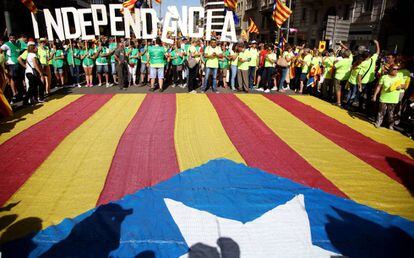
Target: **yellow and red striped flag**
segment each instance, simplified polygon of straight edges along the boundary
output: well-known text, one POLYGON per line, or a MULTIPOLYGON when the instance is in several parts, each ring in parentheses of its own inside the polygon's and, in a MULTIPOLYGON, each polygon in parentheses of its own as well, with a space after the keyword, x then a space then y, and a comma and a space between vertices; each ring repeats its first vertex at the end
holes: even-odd
POLYGON ((237 7, 237 0, 224 0, 224 4, 227 9, 233 11, 235 11, 237 7))
POLYGON ((134 11, 135 3, 138 1, 136 0, 126 0, 126 1, 122 3, 123 7, 123 9, 121 9, 121 13, 123 14, 123 10, 125 9, 129 9, 129 10, 132 14, 134 11))
POLYGON ((276 25, 280 28, 284 22, 288 19, 292 12, 292 10, 287 7, 281 0, 275 0, 275 2, 273 10, 272 18, 276 23, 276 25))
POLYGON ((259 30, 257 26, 251 17, 250 19, 249 17, 250 23, 250 25, 248 29, 248 33, 254 33, 258 34, 259 32, 259 30))
POLYGON ((154 1, 158 4, 161 4, 161 0, 156 0, 154 1))
POLYGON ((21 2, 22 3, 28 8, 31 13, 37 13, 38 10, 36 6, 33 1, 34 0, 20 0, 21 2))

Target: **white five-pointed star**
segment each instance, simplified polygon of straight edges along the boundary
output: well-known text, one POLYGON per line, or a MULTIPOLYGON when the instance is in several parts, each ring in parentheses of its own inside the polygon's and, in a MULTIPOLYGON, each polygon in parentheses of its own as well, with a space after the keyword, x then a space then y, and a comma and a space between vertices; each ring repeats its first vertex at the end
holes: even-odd
POLYGON ((214 247, 218 250, 217 240, 220 238, 230 238, 238 244, 240 253, 240 257, 282 257, 286 258, 291 257, 307 257, 311 258, 320 257, 329 257, 337 255, 312 244, 309 219, 304 204, 304 195, 298 195, 286 203, 278 206, 254 220, 244 224, 237 221, 216 216, 210 213, 192 208, 171 199, 164 199, 165 202, 173 218, 180 230, 188 246, 190 247, 198 243, 214 247))

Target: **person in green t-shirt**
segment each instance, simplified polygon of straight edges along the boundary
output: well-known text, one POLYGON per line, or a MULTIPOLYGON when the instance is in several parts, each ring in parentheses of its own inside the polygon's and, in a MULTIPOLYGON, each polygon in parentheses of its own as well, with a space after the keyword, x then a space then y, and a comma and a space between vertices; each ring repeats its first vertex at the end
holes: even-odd
POLYGON ((99 82, 98 86, 103 86, 102 79, 102 74, 104 75, 105 79, 105 86, 108 87, 112 86, 109 82, 109 69, 108 60, 111 52, 108 45, 105 41, 105 38, 103 38, 102 41, 98 41, 98 45, 95 49, 97 56, 95 63, 96 63, 96 72, 98 76, 98 80, 99 82))
POLYGON ((329 101, 330 103, 333 99, 333 97, 335 93, 334 91, 332 78, 333 74, 333 67, 335 59, 333 48, 323 52, 322 64, 323 70, 321 78, 322 91, 322 95, 324 99, 329 101))
POLYGON ((382 76, 376 89, 373 97, 373 101, 375 102, 379 93, 380 93, 380 99, 379 97, 380 106, 375 124, 375 127, 379 128, 382 124, 385 116, 387 116, 388 124, 389 122, 388 128, 393 130, 394 122, 394 110, 396 105, 399 101, 400 95, 400 90, 405 87, 405 82, 398 74, 399 67, 397 65, 393 65, 390 69, 387 75, 382 76))
POLYGON ((249 80, 248 82, 249 76, 249 62, 251 61, 249 53, 246 50, 246 45, 242 43, 238 43, 238 52, 237 69, 238 67, 237 75, 239 90, 241 91, 248 92, 249 88, 249 80))
POLYGON ((81 87, 80 82, 80 66, 81 64, 79 44, 77 41, 71 41, 69 45, 69 48, 67 54, 67 61, 69 68, 70 72, 74 82, 75 82, 73 86, 81 87))
POLYGON ((140 82, 139 86, 144 86, 144 80, 147 76, 148 72, 149 61, 148 63, 148 41, 146 40, 145 39, 143 43, 142 41, 139 51, 139 55, 141 59, 140 76, 140 82))
POLYGON ((151 87, 150 91, 155 91, 155 81, 158 77, 158 80, 160 92, 164 91, 163 87, 164 77, 164 73, 166 54, 166 50, 162 45, 161 39, 157 38, 155 42, 155 45, 149 47, 148 50, 150 69, 150 73, 151 87))
POLYGON ((353 62, 350 74, 350 76, 348 80, 349 90, 347 96, 346 102, 345 109, 350 109, 353 102, 355 101, 359 103, 359 100, 362 92, 362 88, 360 83, 358 83, 358 76, 360 72, 361 68, 361 64, 363 60, 362 57, 357 57, 353 62))
POLYGON ((277 56, 273 46, 274 45, 268 44, 264 47, 267 51, 265 56, 264 65, 264 69, 261 81, 261 85, 263 86, 264 90, 265 93, 269 93, 272 89, 276 90, 276 87, 274 87, 273 78, 276 72, 276 68, 275 70, 277 60, 277 56))
POLYGON ((133 41, 131 41, 127 52, 128 60, 128 74, 129 86, 135 85, 137 84, 136 79, 136 72, 138 64, 139 53, 139 49, 135 46, 135 42, 133 41))
POLYGON ((114 51, 115 51, 117 47, 117 42, 116 44, 115 38, 110 38, 108 47, 110 52, 109 52, 111 68, 111 72, 114 84, 118 84, 116 67, 116 63, 114 55, 114 51))
POLYGON ((60 42, 55 44, 53 49, 54 55, 53 54, 52 64, 54 68, 54 72, 56 77, 58 86, 63 86, 65 83, 64 68, 64 60, 65 58, 63 48, 61 43, 60 42))
POLYGON ((302 68, 300 78, 300 86, 299 93, 301 94, 303 93, 304 85, 306 85, 308 72, 309 72, 309 68, 311 64, 312 58, 313 57, 311 53, 309 48, 307 48, 303 50, 301 64, 302 68))
POLYGON ((223 54, 221 49, 217 44, 216 38, 212 38, 210 41, 210 45, 205 48, 204 53, 204 58, 206 59, 205 70, 204 82, 203 85, 202 92, 205 92, 207 89, 210 75, 212 75, 212 90, 213 92, 217 92, 216 85, 217 87, 217 79, 216 81, 219 64, 219 59, 223 57, 223 54))
POLYGON ((341 100, 343 87, 344 87, 350 76, 353 60, 352 52, 341 42, 340 43, 342 50, 342 57, 334 62, 334 84, 336 95, 336 104, 337 106, 341 106, 341 100))
POLYGON ((254 39, 250 42, 250 46, 248 50, 247 51, 248 54, 250 59, 249 64, 249 88, 252 90, 254 88, 255 84, 256 70, 258 66, 259 54, 259 52, 257 48, 257 43, 254 39))
POLYGON ((86 83, 85 87, 93 87, 93 71, 94 61, 97 56, 98 53, 95 51, 95 47, 93 42, 89 41, 85 41, 85 45, 83 49, 80 51, 80 55, 82 60, 82 65, 85 72, 86 83))
POLYGON ((172 87, 175 87, 177 84, 180 88, 184 86, 183 74, 183 70, 184 56, 183 49, 181 49, 180 43, 178 40, 174 46, 174 47, 170 54, 171 61, 172 65, 172 83, 173 81, 172 87))
POLYGON ((16 39, 15 35, 11 34, 9 36, 9 41, 5 42, 0 48, 0 53, 6 52, 6 62, 8 74, 10 77, 10 85, 12 90, 13 96, 11 103, 12 104, 17 101, 18 92, 17 89, 17 81, 20 75, 19 69, 18 58, 20 54, 21 50, 20 51, 20 46, 17 42, 16 44, 16 39))
POLYGON ((225 42, 224 41, 221 45, 221 49, 223 54, 222 58, 219 59, 219 77, 220 81, 222 81, 224 88, 228 89, 228 85, 227 80, 229 79, 228 76, 229 69, 230 63, 230 52, 227 48, 227 46, 225 42))

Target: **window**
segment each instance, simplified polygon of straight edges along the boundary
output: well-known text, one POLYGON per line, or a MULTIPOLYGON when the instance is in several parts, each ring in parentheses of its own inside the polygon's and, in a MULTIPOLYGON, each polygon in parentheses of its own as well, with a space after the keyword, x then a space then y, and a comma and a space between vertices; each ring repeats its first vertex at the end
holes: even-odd
POLYGON ((373 8, 373 0, 365 0, 364 5, 364 11, 367 12, 371 12, 373 8))
POLYGON ((343 18, 345 20, 349 20, 350 16, 350 5, 348 4, 346 5, 345 6, 343 18))
POLYGON ((300 20, 305 21, 306 19, 306 8, 303 8, 302 11, 302 19, 300 20))
POLYGON ((315 10, 313 20, 314 23, 317 23, 318 22, 319 10, 315 10))

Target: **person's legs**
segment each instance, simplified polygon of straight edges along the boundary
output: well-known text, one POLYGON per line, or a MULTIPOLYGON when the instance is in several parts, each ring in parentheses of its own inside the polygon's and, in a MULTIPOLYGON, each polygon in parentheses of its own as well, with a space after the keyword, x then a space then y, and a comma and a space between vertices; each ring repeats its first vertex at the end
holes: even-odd
POLYGON ((255 66, 250 66, 248 72, 249 88, 252 89, 253 89, 254 85, 254 80, 255 76, 256 68, 255 66))
POLYGON ((111 71, 113 79, 114 84, 118 84, 117 75, 117 66, 115 62, 113 63, 111 63, 111 71))
POLYGON ((247 70, 243 70, 242 73, 242 87, 245 92, 248 92, 249 90, 249 71, 247 70))
POLYGON ((102 80, 103 66, 101 65, 97 65, 96 67, 96 71, 98 78, 98 84, 99 82, 98 86, 101 86, 102 84, 102 80))
POLYGON ((123 74, 122 68, 123 70, 122 64, 116 64, 117 78, 119 80, 117 80, 119 88, 121 89, 124 87, 123 74))
POLYGON ((281 75, 279 83, 279 90, 284 90, 284 85, 288 69, 289 68, 282 68, 281 71, 281 75))
POLYGON ((211 68, 207 67, 206 66, 205 71, 204 81, 203 84, 202 91, 205 92, 207 88, 208 84, 209 77, 211 70, 211 68))
POLYGON ((218 68, 212 68, 212 91, 215 92, 217 91, 217 82, 216 77, 217 79, 217 74, 218 68))
POLYGON ((336 104, 339 106, 341 106, 341 91, 342 93, 341 81, 340 81, 336 79, 334 79, 334 85, 336 96, 336 104))
POLYGON ((151 86, 151 91, 154 91, 155 89, 155 84, 156 72, 156 68, 152 67, 148 68, 150 69, 150 75, 149 75, 151 86))
POLYGON ((380 102, 379 106, 379 110, 377 115, 376 124, 375 122, 375 127, 379 128, 382 125, 384 117, 387 111, 387 105, 386 103, 382 103, 380 102))
POLYGON ((358 87, 359 86, 350 84, 350 89, 347 95, 346 104, 345 108, 348 109, 349 109, 354 101, 356 94, 357 90, 358 92, 358 87))
POLYGON ((163 67, 161 68, 157 68, 157 74, 159 85, 160 90, 161 92, 165 89, 163 87, 164 79, 164 73, 165 71, 163 67))
POLYGON ((387 105, 386 103, 387 109, 387 121, 389 125, 388 126, 389 129, 393 130, 394 126, 394 112, 396 104, 392 104, 388 103, 387 105))
POLYGON ((236 90, 236 86, 235 88, 236 82, 237 70, 237 66, 235 65, 231 65, 231 87, 233 91, 236 90))

